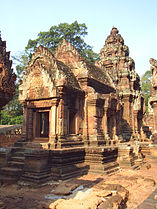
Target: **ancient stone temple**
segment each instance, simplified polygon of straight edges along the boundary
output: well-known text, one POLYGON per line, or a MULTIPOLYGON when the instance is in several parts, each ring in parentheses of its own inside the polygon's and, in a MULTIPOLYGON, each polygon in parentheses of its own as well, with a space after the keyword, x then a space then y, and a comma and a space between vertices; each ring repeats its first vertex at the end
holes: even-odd
MULTIPOLYGON (((126 142, 135 141, 140 141, 142 137, 143 99, 141 92, 139 81, 139 77, 135 72, 135 67, 134 62, 129 56, 129 52, 128 47, 124 45, 124 41, 117 29, 113 27, 110 34, 106 39, 104 47, 100 52, 101 58, 95 65, 85 60, 71 44, 64 40, 59 45, 54 54, 42 46, 39 46, 33 55, 23 76, 23 80, 19 88, 19 99, 23 106, 23 124, 22 139, 15 144, 13 157, 15 166, 15 158, 22 159, 20 163, 21 167, 17 173, 19 173, 20 178, 26 181, 34 181, 39 182, 44 181, 50 178, 57 179, 63 179, 87 172, 106 173, 114 172, 118 167, 117 159, 118 155, 118 145, 126 142), (20 156, 23 149, 23 157, 20 156)), ((127 152, 128 157, 133 155, 133 149, 127 145, 120 149, 119 153, 127 152)), ((4 172, 9 170, 5 167, 4 172)))
POLYGON ((122 137, 122 141, 128 141, 136 139, 140 140, 142 134, 143 136, 142 124, 144 109, 144 100, 142 96, 140 85, 140 79, 138 75, 135 71, 135 64, 133 59, 129 57, 129 51, 128 46, 124 45, 124 41, 116 27, 113 27, 110 34, 107 38, 105 42, 104 48, 102 48, 100 52, 101 58, 97 64, 103 71, 108 73, 112 79, 114 83, 117 95, 118 105, 117 104, 116 114, 112 113, 116 116, 116 129, 117 129, 116 133, 118 137, 122 137))
POLYGON ((0 37, 0 111, 1 111, 3 106, 5 106, 11 99, 12 101, 13 96, 15 92, 15 84, 16 76, 11 67, 12 67, 12 61, 10 59, 10 52, 6 52, 6 41, 2 41, 1 35, 0 37))
POLYGON ((24 109, 23 136, 29 140, 47 142, 53 147, 60 147, 65 144, 65 140, 73 139, 78 140, 83 140, 85 144, 106 144, 108 141, 122 139, 120 140, 128 141, 134 137, 141 139, 143 112, 143 99, 141 92, 139 81, 139 77, 135 71, 135 65, 133 59, 129 57, 129 52, 128 47, 124 45, 124 41, 116 28, 113 28, 110 35, 107 37, 104 48, 100 51, 101 57, 100 61, 96 63, 96 67, 82 58, 73 46, 65 40, 62 43, 57 49, 53 55, 45 48, 40 46, 33 55, 23 78, 23 82, 20 87, 20 100, 23 104, 24 109))
POLYGON ((148 114, 146 118, 146 123, 151 129, 153 138, 154 138, 157 144, 157 61, 155 59, 151 58, 150 60, 152 76, 151 79, 151 95, 149 100, 149 104, 147 105, 149 105, 148 114))
POLYGON ((83 142, 88 145, 93 145, 104 144, 107 142, 104 140, 107 126, 107 112, 104 112, 104 106, 110 107, 111 111, 116 112, 117 100, 115 92, 114 84, 108 73, 89 63, 80 56, 76 50, 71 44, 64 40, 53 55, 44 47, 40 46, 34 54, 24 75, 23 82, 19 88, 20 94, 19 100, 23 103, 24 109, 23 136, 30 141, 37 141, 49 143, 50 147, 57 148, 64 147, 66 144, 72 146, 73 143, 82 143, 83 142))

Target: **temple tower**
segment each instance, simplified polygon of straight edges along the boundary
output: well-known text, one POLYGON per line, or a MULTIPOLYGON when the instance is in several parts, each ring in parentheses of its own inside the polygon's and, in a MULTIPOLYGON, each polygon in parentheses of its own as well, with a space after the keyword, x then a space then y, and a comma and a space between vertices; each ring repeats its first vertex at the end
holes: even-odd
POLYGON ((136 139, 140 139, 142 132, 143 105, 144 100, 141 93, 140 83, 140 79, 138 75, 135 71, 135 64, 133 59, 129 55, 129 47, 124 44, 124 40, 120 34, 117 28, 113 27, 110 34, 107 38, 103 47, 100 52, 101 57, 100 61, 95 64, 100 67, 110 75, 115 85, 116 90, 119 102, 118 107, 116 119, 117 121, 117 135, 122 137, 124 141, 129 141, 135 137, 136 139))
POLYGON ((12 61, 10 59, 10 52, 7 52, 6 49, 6 41, 2 41, 1 35, 0 37, 0 110, 2 110, 2 107, 6 105, 11 99, 12 101, 13 96, 15 92, 15 83, 16 77, 15 73, 13 73, 12 65, 12 61))

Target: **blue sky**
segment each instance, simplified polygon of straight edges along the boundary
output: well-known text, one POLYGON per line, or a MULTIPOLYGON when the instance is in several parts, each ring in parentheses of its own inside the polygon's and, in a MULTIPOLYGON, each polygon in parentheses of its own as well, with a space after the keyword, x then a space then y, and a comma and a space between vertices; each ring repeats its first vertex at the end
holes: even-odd
POLYGON ((35 39, 40 31, 48 31, 51 26, 66 22, 70 24, 76 20, 80 23, 86 23, 88 30, 88 34, 85 39, 86 43, 92 46, 95 52, 99 52, 103 46, 106 38, 109 34, 112 27, 113 26, 117 27, 125 42, 125 44, 129 46, 130 51, 130 55, 135 61, 136 72, 140 75, 144 74, 145 71, 150 69, 149 59, 152 57, 157 59, 157 0, 72 0, 22 0, 0 0, 1 9, 0 16, 0 28, 2 36, 2 39, 7 41, 7 50, 11 51, 11 55, 15 55, 24 50, 25 47, 29 39, 35 39))

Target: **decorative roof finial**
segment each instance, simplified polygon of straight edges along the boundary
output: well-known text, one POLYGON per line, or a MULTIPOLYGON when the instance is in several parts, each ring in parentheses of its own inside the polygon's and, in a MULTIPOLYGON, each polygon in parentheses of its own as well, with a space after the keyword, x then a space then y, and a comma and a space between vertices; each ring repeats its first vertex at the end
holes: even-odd
POLYGON ((120 33, 119 32, 117 28, 113 26, 111 31, 110 34, 113 35, 120 33))

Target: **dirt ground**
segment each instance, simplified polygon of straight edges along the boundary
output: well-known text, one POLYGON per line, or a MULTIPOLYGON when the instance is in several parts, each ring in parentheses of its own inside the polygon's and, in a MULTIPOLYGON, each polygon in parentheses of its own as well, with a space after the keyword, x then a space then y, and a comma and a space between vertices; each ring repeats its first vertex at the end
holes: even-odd
MULTIPOLYGON (((70 209, 75 208, 93 209, 102 208, 118 208, 117 204, 112 207, 107 207, 101 205, 105 195, 108 197, 113 195, 109 193, 115 193, 116 191, 105 190, 106 193, 104 195, 104 185, 119 185, 123 187, 128 192, 123 195, 123 191, 119 194, 127 199, 126 204, 121 207, 131 209, 140 208, 151 209, 146 207, 140 206, 157 188, 157 164, 150 162, 152 167, 148 169, 148 166, 143 166, 140 170, 124 169, 119 170, 116 174, 112 175, 100 175, 90 174, 74 179, 67 181, 61 182, 63 181, 55 182, 53 181, 46 185, 42 185, 42 187, 38 185, 33 187, 29 186, 24 186, 16 184, 10 185, 6 183, 3 183, 0 188, 0 209, 40 209, 55 208, 53 209, 68 208, 70 209), (87 191, 83 193, 84 197, 76 198, 78 192, 81 197, 81 191, 84 187, 87 191), (73 189, 79 188, 80 190, 71 195, 69 195, 73 189), (70 185, 69 190, 65 191, 65 185, 70 185), (61 190, 60 189, 59 185, 63 186, 61 190), (59 192, 57 197, 57 187, 59 192), (86 198, 85 198, 85 193, 87 193, 86 198), (68 204, 72 205, 69 208, 68 204), (99 201, 101 196, 101 202, 99 201), (83 200, 83 203, 79 202, 83 200), (60 206, 58 203, 61 202, 60 206), (85 202, 88 201, 88 204, 85 202), (74 207, 72 206, 74 203, 74 207)), ((155 198, 157 200, 157 194, 155 198)))

